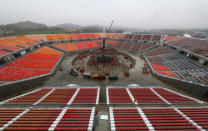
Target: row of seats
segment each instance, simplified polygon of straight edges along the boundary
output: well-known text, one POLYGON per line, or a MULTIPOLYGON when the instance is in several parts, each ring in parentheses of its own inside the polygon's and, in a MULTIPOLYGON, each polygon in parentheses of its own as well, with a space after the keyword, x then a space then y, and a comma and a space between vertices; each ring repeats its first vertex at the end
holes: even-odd
POLYGON ((109 33, 107 37, 109 38, 120 39, 124 39, 126 36, 126 34, 113 33, 109 33))
POLYGON ((150 41, 154 41, 158 42, 162 40, 163 37, 160 35, 146 34, 123 34, 111 33, 107 36, 110 38, 117 39, 122 39, 135 40, 150 41))
POLYGON ((111 104, 116 103, 132 103, 132 101, 128 93, 127 92, 126 88, 109 88, 107 89, 108 91, 109 98, 106 99, 109 99, 109 103, 111 104))
POLYGON ((178 103, 194 103, 199 102, 195 100, 182 95, 166 89, 164 88, 108 88, 107 90, 108 90, 109 100, 109 104, 118 103, 130 103, 134 102, 139 103, 168 103, 166 104, 173 103, 171 104, 178 103), (129 93, 128 95, 127 91, 129 89, 130 92, 129 92, 132 97, 130 99, 129 93))
POLYGON ((165 37, 164 40, 164 41, 169 42, 176 42, 180 40, 187 39, 185 37, 181 36, 175 36, 169 35, 165 37))
POLYGON ((28 111, 22 116, 15 121, 12 122, 14 123, 8 124, 10 125, 3 130, 48 130, 53 123, 61 112, 61 109, 31 109, 28 111))
POLYGON ((39 42, 42 40, 44 40, 45 35, 43 34, 39 35, 28 35, 28 37, 39 42))
POLYGON ((195 100, 185 97, 181 95, 179 95, 173 92, 167 90, 163 88, 155 88, 154 90, 161 96, 170 103, 184 103, 193 102, 197 102, 195 100))
POLYGON ((51 62, 55 62, 59 60, 60 56, 61 55, 54 55, 42 53, 37 53, 40 51, 36 51, 34 52, 29 54, 22 57, 22 58, 35 60, 44 61, 51 62))
POLYGON ((143 109, 143 111, 146 116, 155 130, 190 130, 197 130, 197 127, 195 126, 191 123, 185 118, 183 116, 173 109, 166 108, 156 109, 152 108, 154 109, 143 109))
MULTIPOLYGON (((208 123, 207 119, 208 115, 208 108, 204 107, 200 107, 198 108, 113 108, 112 111, 111 122, 111 129, 114 130, 144 130, 183 130, 189 131, 194 130, 192 131, 199 130, 207 130, 208 128, 208 123)), ((110 111, 111 113, 111 108, 110 111)))
POLYGON ((93 113, 94 113, 92 109, 90 108, 82 109, 78 109, 74 108, 76 109, 24 109, 26 110, 20 109, 10 109, 4 110, 6 109, 0 109, 1 113, 0 120, 0 127, 1 129, 10 131, 11 130, 19 131, 38 130, 53 130, 57 131, 64 130, 78 130, 87 131, 89 126, 91 129, 93 121, 91 119, 91 114, 94 115, 93 113), (20 113, 24 113, 21 116, 20 113), (9 125, 5 126, 4 125, 8 124, 9 125))
POLYGON ((98 102, 98 88, 58 88, 45 88, 31 92, 27 94, 24 94, 8 101, 7 103, 13 103, 32 104, 36 103, 37 104, 51 104, 49 103, 58 104, 84 104, 97 104, 98 102), (78 90, 77 94, 74 93, 78 90))
POLYGON ((53 41, 71 40, 84 39, 89 39, 100 38, 101 36, 101 34, 97 33, 83 33, 79 34, 48 34, 32 35, 27 36, 35 40, 42 41, 40 40, 53 41))
POLYGON ((0 109, 0 129, 2 127, 6 124, 13 119, 22 112, 25 110, 21 109, 0 109))
POLYGON ((97 41, 91 41, 77 42, 69 43, 55 44, 53 46, 61 49, 67 51, 74 51, 86 49, 96 48, 100 46, 101 45, 101 41, 99 40, 95 40, 97 41))
POLYGON ((196 39, 183 37, 181 36, 174 36, 176 37, 172 37, 172 39, 169 39, 169 37, 166 43, 170 45, 176 46, 176 47, 190 51, 197 54, 208 58, 208 41, 206 40, 196 39))
POLYGON ((144 53, 145 56, 151 56, 162 55, 171 53, 174 52, 162 46, 157 47, 159 48, 155 48, 149 51, 144 53))
POLYGON ((33 52, 34 53, 43 54, 57 56, 61 56, 64 54, 61 52, 46 46, 43 47, 33 52))
MULTIPOLYGON (((111 118, 111 130, 115 129, 116 130, 162 130, 184 130, 188 131, 193 130, 208 130, 208 107, 186 108, 162 108, 158 107, 152 108, 110 108, 111 118)), ((94 112, 92 108, 84 108, 80 109, 76 108, 67 109, 67 108, 63 109, 60 108, 56 109, 0 109, 0 128, 3 130, 17 130, 21 131, 28 130, 53 130, 57 131, 64 130, 79 130, 86 131, 91 128, 94 118, 94 112)))
MULTIPOLYGON (((163 37, 160 35, 144 34, 123 34, 113 33, 109 33, 107 37, 109 38, 120 39, 130 39, 135 40, 152 41, 157 41, 157 42, 161 41, 163 37)), ((60 40, 65 40, 69 39, 67 40, 73 39, 71 40, 80 39, 88 39, 97 38, 101 38, 102 34, 98 33, 96 34, 90 33, 92 34, 83 33, 81 34, 62 34, 46 35, 46 38, 48 41, 51 40, 55 41, 60 40)))
POLYGON ((44 96, 49 92, 52 90, 50 89, 39 89, 41 90, 34 91, 27 94, 25 94, 19 97, 9 100, 8 103, 22 103, 26 104, 25 103, 27 104, 34 103, 36 102, 44 96))
POLYGON ((45 98, 39 103, 54 103, 52 104, 60 103, 64 103, 62 104, 66 103, 65 104, 69 102, 69 101, 72 97, 77 89, 73 88, 69 89, 64 89, 58 88, 56 89, 45 98))
POLYGON ((131 130, 148 130, 148 128, 141 116, 137 109, 113 109, 113 116, 115 125, 115 129, 118 131, 131 130))
POLYGON ((204 129, 207 129, 208 131, 208 112, 207 108, 203 108, 197 107, 199 108, 179 108, 180 112, 181 111, 187 116, 195 122, 204 129))
POLYGON ((19 58, 19 59, 7 65, 8 66, 16 67, 29 68, 45 69, 51 69, 55 66, 56 62, 43 61, 31 59, 23 58, 19 58))
POLYGON ((20 37, 15 37, 0 39, 0 56, 6 55, 13 52, 29 47, 35 45, 39 44, 38 41, 37 41, 26 36, 18 36, 20 37))
POLYGON ((57 125, 55 129, 53 130, 58 131, 62 130, 69 131, 73 130, 76 131, 74 130, 83 131, 87 131, 90 126, 91 125, 89 124, 93 122, 93 118, 91 121, 90 119, 92 116, 91 115, 93 111, 91 110, 93 109, 67 109, 67 110, 60 121, 57 125))
POLYGON ((117 41, 107 40, 107 44, 112 47, 119 49, 128 51, 133 52, 137 52, 141 51, 140 52, 145 50, 149 48, 151 48, 156 45, 152 44, 143 43, 145 44, 138 43, 134 43, 125 41, 119 42, 117 41))
POLYGON ((130 91, 132 95, 137 102, 138 103, 164 103, 164 101, 157 96, 151 89, 147 88, 129 88, 130 91))
POLYGON ((73 103, 77 103, 82 104, 80 103, 89 104, 95 104, 97 100, 98 94, 99 96, 98 92, 98 88, 80 88, 80 89, 73 102, 73 103))
MULTIPOLYGON (((8 103, 20 103, 33 104, 37 102, 44 103, 60 103, 67 104, 71 101, 72 104, 81 104, 85 103, 90 104, 97 104, 99 95, 98 88, 67 88, 69 89, 63 88, 64 89, 56 88, 45 88, 35 91, 34 91, 28 94, 24 94, 8 101, 8 103), (77 92, 78 93, 74 96, 75 92, 77 92), (71 98, 74 97, 73 99, 71 98)), ((189 102, 194 103, 199 102, 196 100, 191 98, 169 90, 162 88, 107 88, 107 94, 108 92, 107 98, 108 104, 119 103, 134 103, 132 102, 141 103, 164 103, 166 102, 167 104, 172 103, 185 103, 189 102)))
POLYGON ((80 34, 47 34, 45 35, 45 39, 48 41, 57 41, 66 40, 70 40, 85 39, 89 39, 100 38, 101 36, 101 34, 95 33, 89 33, 91 34, 87 33, 82 33, 80 34))
POLYGON ((39 76, 42 75, 49 74, 50 72, 50 70, 46 69, 36 69, 30 68, 14 67, 4 66, 0 68, 0 81, 14 81, 28 78, 33 77, 39 76))

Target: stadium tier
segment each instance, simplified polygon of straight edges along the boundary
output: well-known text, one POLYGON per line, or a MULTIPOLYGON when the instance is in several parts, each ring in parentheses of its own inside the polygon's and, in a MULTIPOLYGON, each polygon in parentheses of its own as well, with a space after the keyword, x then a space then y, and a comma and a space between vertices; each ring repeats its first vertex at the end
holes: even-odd
MULTIPOLYGON (((207 124, 208 124, 207 118, 208 108, 206 107, 197 107, 189 108, 191 107, 177 108, 167 108, 163 107, 145 108, 136 107, 136 108, 131 107, 129 108, 109 107, 110 122, 111 126, 111 131, 130 130, 184 130, 188 131, 193 130, 207 130, 208 128, 207 124)), ((58 130, 82 130, 84 131, 91 130, 94 122, 95 108, 69 108, 60 108, 52 109, 54 108, 44 109, 28 109, 30 108, 22 109, 0 109, 1 113, 0 120, 1 121, 0 128, 2 130, 58 130)))
POLYGON ((0 120, 1 124, 0 125, 0 130, 4 130, 8 131, 13 130, 17 131, 36 130, 52 130, 56 131, 65 130, 84 130, 82 131, 92 130, 92 126, 94 117, 95 109, 93 108, 80 108, 82 109, 76 108, 62 108, 64 109, 58 108, 60 109, 0 109, 1 113, 0 120))
POLYGON ((133 108, 135 109, 126 108, 128 109, 115 109, 110 107, 109 109, 111 121, 111 131, 113 131, 118 130, 116 131, 123 130, 121 131, 126 130, 148 130, 148 128, 146 124, 145 123, 145 122, 140 114, 137 109, 133 108))
POLYGON ((40 44, 38 42, 26 36, 21 36, 19 37, 14 37, 2 39, 0 39, 0 56, 3 56, 11 53, 17 51, 30 47, 34 45, 40 44))
POLYGON ((1 67, 0 70, 0 81, 8 82, 9 81, 14 81, 28 78, 33 77, 44 75, 50 73, 50 70, 44 69, 35 69, 27 68, 15 67, 3 66, 5 67, 1 67))
POLYGON ((99 94, 99 88, 80 88, 80 89, 75 98, 73 101, 73 104, 82 104, 80 103, 87 104, 96 104, 94 103, 98 104, 99 94))
POLYGON ((48 47, 43 47, 39 49, 12 62, 0 68, 0 81, 6 81, 4 82, 10 81, 14 81, 23 79, 27 78, 36 77, 43 75, 49 74, 59 60, 63 54, 60 52, 55 50, 48 47))
POLYGON ((45 36, 46 35, 30 35, 26 36, 36 41, 41 42, 39 41, 44 40, 45 36))
POLYGON ((155 46, 155 44, 145 43, 137 43, 125 41, 121 41, 121 42, 111 40, 107 40, 107 42, 108 46, 113 47, 117 49, 119 49, 131 52, 142 52, 155 46))
POLYGON ((161 99, 158 95, 153 92, 153 89, 145 88, 129 88, 130 91, 132 95, 138 104, 139 103, 165 103, 165 101, 161 99))
POLYGON ((135 39, 140 40, 141 40, 143 35, 141 34, 137 34, 135 37, 135 39))
POLYGON ((65 34, 56 34, 56 38, 58 41, 65 40, 66 40, 65 34))
POLYGON ((54 103, 52 104, 60 103, 67 104, 69 101, 70 103, 70 101, 77 89, 73 88, 69 89, 61 89, 58 88, 56 89, 49 90, 51 91, 46 97, 42 97, 43 99, 39 102, 42 103, 52 103, 50 104, 54 103))
POLYGON ((106 92, 107 96, 107 104, 118 103, 125 103, 123 104, 128 103, 132 103, 132 101, 126 89, 127 88, 108 88, 106 89, 107 93, 106 92))
POLYGON ((33 68, 48 69, 52 69, 56 63, 56 62, 43 61, 28 59, 23 58, 19 58, 19 59, 7 65, 8 66, 18 67, 29 68, 33 68))
POLYGON ((16 103, 29 104, 33 104, 40 100, 40 99, 51 91, 51 89, 37 89, 39 90, 35 90, 33 91, 19 96, 11 99, 7 101, 9 102, 7 103, 16 103))
POLYGON ((1 131, 4 126, 5 125, 10 121, 12 121, 15 117, 16 119, 16 115, 17 116, 25 110, 23 109, 0 109, 0 115, 1 113, 0 118, 0 130, 1 128, 1 131))
POLYGON ((162 37, 161 35, 153 35, 151 41, 159 41, 157 42, 161 41, 162 37))
POLYGON ((182 36, 177 36, 167 35, 169 36, 165 36, 164 39, 165 42, 168 43, 176 42, 182 40, 186 39, 186 37, 182 36))
POLYGON ((88 39, 94 39, 99 38, 101 37, 99 33, 89 33, 91 34, 86 33, 83 33, 79 34, 52 34, 54 35, 50 34, 45 35, 45 39, 48 41, 56 41, 69 40, 73 40, 88 39))
POLYGON ((101 41, 97 40, 98 41, 88 41, 78 42, 68 43, 54 44, 53 46, 63 50, 66 51, 74 51, 86 49, 96 48, 100 46, 101 41))
POLYGON ((106 89, 107 99, 107 103, 109 104, 122 103, 126 103, 131 104, 133 101, 135 105, 136 104, 140 104, 144 103, 161 104, 161 103, 165 104, 169 104, 188 103, 203 103, 203 102, 198 100, 181 94, 171 90, 164 88, 108 88, 106 89))
POLYGON ((143 35, 142 40, 149 41, 151 41, 152 35, 150 35, 146 34, 148 35, 143 35))
POLYGON ((195 63, 188 59, 174 52, 173 51, 163 47, 159 47, 145 53, 144 54, 148 60, 153 70, 158 74, 164 75, 166 76, 175 78, 183 80, 190 81, 196 83, 207 85, 208 83, 208 70, 200 65, 195 63))
POLYGON ((109 109, 111 121, 111 131, 128 130, 184 130, 188 131, 193 130, 204 130, 208 129, 207 123, 208 125, 207 117, 208 109, 207 107, 191 108, 139 108, 141 107, 133 108, 116 108, 110 107, 109 109))
POLYGON ((159 47, 154 49, 150 51, 144 53, 145 56, 153 56, 165 54, 172 53, 172 51, 161 46, 159 47))
POLYGON ((3 103, 10 104, 29 104, 33 105, 42 104, 63 104, 67 105, 74 104, 98 104, 99 96, 99 88, 44 88, 42 89, 34 90, 34 91, 15 97, 5 101, 3 101, 3 103))
POLYGON ((51 34, 50 35, 46 35, 46 40, 49 41, 57 41, 56 36, 51 34))
POLYGON ((124 34, 110 33, 109 35, 108 33, 108 37, 114 39, 121 39, 136 40, 149 41, 160 42, 162 40, 162 36, 160 35, 146 34, 124 34))
POLYGON ((190 38, 184 38, 182 39, 178 39, 177 41, 175 40, 167 42, 168 45, 183 49, 184 50, 186 50, 197 54, 208 58, 208 42, 207 40, 203 40, 190 38))
POLYGON ((109 33, 108 36, 108 38, 115 39, 125 39, 125 38, 127 34, 123 34, 115 33, 109 33))

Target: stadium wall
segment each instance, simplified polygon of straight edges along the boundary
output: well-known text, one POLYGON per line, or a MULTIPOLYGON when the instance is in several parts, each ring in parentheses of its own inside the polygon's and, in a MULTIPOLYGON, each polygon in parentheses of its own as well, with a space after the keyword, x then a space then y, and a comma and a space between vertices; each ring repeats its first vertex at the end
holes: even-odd
POLYGON ((155 76, 161 80, 169 83, 175 86, 180 89, 182 89, 188 92, 198 96, 201 97, 205 97, 208 93, 208 86, 205 86, 193 83, 188 83, 187 81, 183 81, 168 77, 163 75, 158 75, 160 74, 153 73, 153 76, 155 76))

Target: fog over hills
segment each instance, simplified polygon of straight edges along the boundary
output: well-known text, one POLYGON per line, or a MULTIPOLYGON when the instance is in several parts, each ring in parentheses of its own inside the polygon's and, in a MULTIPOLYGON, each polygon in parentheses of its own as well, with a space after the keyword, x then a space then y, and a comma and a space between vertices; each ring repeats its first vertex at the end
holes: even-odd
POLYGON ((98 25, 108 27, 109 23, 114 19, 114 27, 124 27, 140 29, 146 30, 149 29, 182 29, 199 28, 201 29, 208 28, 208 16, 207 18, 208 10, 208 0, 129 0, 74 0, 10 0, 1 0, 0 3, 0 24, 4 24, 13 23, 20 21, 27 21, 25 20, 35 21, 39 23, 44 23, 49 26, 53 26, 68 22, 76 25, 88 26, 93 25, 98 25))
POLYGON ((80 25, 69 23, 62 23, 64 24, 59 24, 53 27, 58 27, 64 29, 81 29, 83 27, 80 25))
POLYGON ((28 30, 43 29, 47 29, 48 27, 47 25, 43 24, 30 21, 23 21, 21 22, 13 23, 4 25, 0 25, 0 29, 5 30, 28 30))

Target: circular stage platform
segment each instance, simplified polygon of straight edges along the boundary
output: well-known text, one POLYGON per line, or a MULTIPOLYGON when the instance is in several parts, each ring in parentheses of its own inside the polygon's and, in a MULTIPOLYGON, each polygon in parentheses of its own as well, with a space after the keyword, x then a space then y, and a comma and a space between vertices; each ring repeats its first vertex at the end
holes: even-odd
POLYGON ((135 64, 135 60, 129 55, 125 53, 118 51, 117 50, 113 48, 108 48, 102 49, 98 48, 100 49, 95 49, 90 52, 90 51, 81 52, 78 56, 73 59, 72 64, 73 69, 78 70, 76 71, 82 73, 86 72, 92 74, 90 75, 96 74, 104 76, 113 75, 121 76, 122 75, 128 76, 131 69, 134 68, 135 64))

